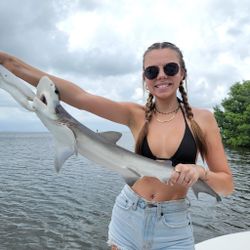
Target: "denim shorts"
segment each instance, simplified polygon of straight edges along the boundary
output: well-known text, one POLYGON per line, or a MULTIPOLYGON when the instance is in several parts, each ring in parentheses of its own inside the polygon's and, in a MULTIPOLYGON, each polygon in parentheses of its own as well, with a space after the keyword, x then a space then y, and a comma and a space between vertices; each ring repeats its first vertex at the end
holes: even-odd
POLYGON ((153 203, 144 199, 137 194, 126 184, 123 189, 116 199, 116 200, 112 213, 111 221, 109 225, 108 240, 109 246, 114 245, 122 250, 147 250, 151 249, 172 250, 194 250, 194 241, 192 225, 189 210, 190 204, 187 199, 183 199, 171 201, 157 202, 153 203))

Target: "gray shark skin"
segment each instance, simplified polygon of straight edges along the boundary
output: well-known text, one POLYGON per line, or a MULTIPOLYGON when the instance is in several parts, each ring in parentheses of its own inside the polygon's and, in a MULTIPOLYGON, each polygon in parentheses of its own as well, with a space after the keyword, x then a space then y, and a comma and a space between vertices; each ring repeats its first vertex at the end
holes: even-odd
MULTIPOLYGON (((56 169, 58 172, 66 160, 73 154, 80 154, 90 160, 120 174, 124 179, 128 185, 132 185, 135 181, 144 176, 149 176, 157 178, 164 183, 168 181, 173 172, 171 161, 159 162, 153 160, 134 153, 115 144, 122 134, 115 132, 96 133, 89 129, 74 118, 60 105, 59 94, 53 82, 46 76, 42 77, 38 83, 36 96, 27 90, 27 86, 23 87, 24 85, 17 77, 3 67, 0 67, 0 87, 8 92, 25 108, 36 113, 36 114, 45 126, 51 133, 55 140, 56 151, 55 164, 56 169), (33 97, 33 102, 31 106, 30 102, 33 97)), ((199 179, 192 187, 197 199, 200 192, 206 193, 216 198, 217 202, 221 200, 220 196, 210 187, 206 183, 199 179)))
POLYGON ((17 77, 0 64, 0 88, 4 89, 6 91, 22 106, 26 109, 30 111, 34 111, 32 104, 33 98, 35 97, 35 93, 28 87, 26 86, 24 81, 21 81, 21 79, 17 77))

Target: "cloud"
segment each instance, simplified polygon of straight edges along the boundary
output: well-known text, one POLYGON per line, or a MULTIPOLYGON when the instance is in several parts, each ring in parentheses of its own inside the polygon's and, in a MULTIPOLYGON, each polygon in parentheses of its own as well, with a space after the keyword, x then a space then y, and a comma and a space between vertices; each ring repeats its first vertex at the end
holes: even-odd
MULTIPOLYGON (((191 104, 210 109, 224 98, 231 85, 235 82, 249 79, 250 47, 248 46, 250 39, 250 27, 249 4, 247 0, 238 1, 232 0, 222 1, 212 0, 168 1, 162 0, 156 1, 144 0, 138 1, 126 0, 116 1, 106 0, 102 1, 92 0, 87 1, 73 0, 47 0, 41 1, 23 0, 21 6, 18 0, 0 1, 0 49, 21 58, 28 63, 43 70, 70 80, 92 93, 108 97, 115 100, 143 102, 142 98, 141 83, 142 56, 147 47, 155 41, 168 41, 176 43, 183 52, 188 70, 188 91, 191 104)), ((9 112, 13 112, 13 107, 19 108, 8 96, 0 90, 0 113, 5 112, 9 106, 9 112)), ((0 116, 0 124, 7 123, 8 117, 0 116)), ((24 113, 30 117, 34 114, 24 113)))

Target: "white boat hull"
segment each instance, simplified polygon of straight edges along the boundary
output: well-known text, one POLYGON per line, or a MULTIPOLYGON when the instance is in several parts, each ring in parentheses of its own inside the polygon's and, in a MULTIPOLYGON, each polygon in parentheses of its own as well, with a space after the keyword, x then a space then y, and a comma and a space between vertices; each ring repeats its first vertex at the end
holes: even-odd
POLYGON ((242 232, 229 234, 213 238, 199 243, 195 245, 195 249, 198 250, 245 250, 249 250, 250 248, 250 231, 245 231, 247 232, 242 232))

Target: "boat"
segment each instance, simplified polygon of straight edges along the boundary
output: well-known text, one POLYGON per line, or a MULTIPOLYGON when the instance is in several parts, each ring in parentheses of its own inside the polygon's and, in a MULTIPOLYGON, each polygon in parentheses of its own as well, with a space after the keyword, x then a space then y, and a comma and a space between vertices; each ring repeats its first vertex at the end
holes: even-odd
POLYGON ((245 232, 240 232, 228 234, 209 239, 196 244, 195 246, 195 250, 245 250, 249 250, 250 248, 250 231, 243 231, 245 232))

